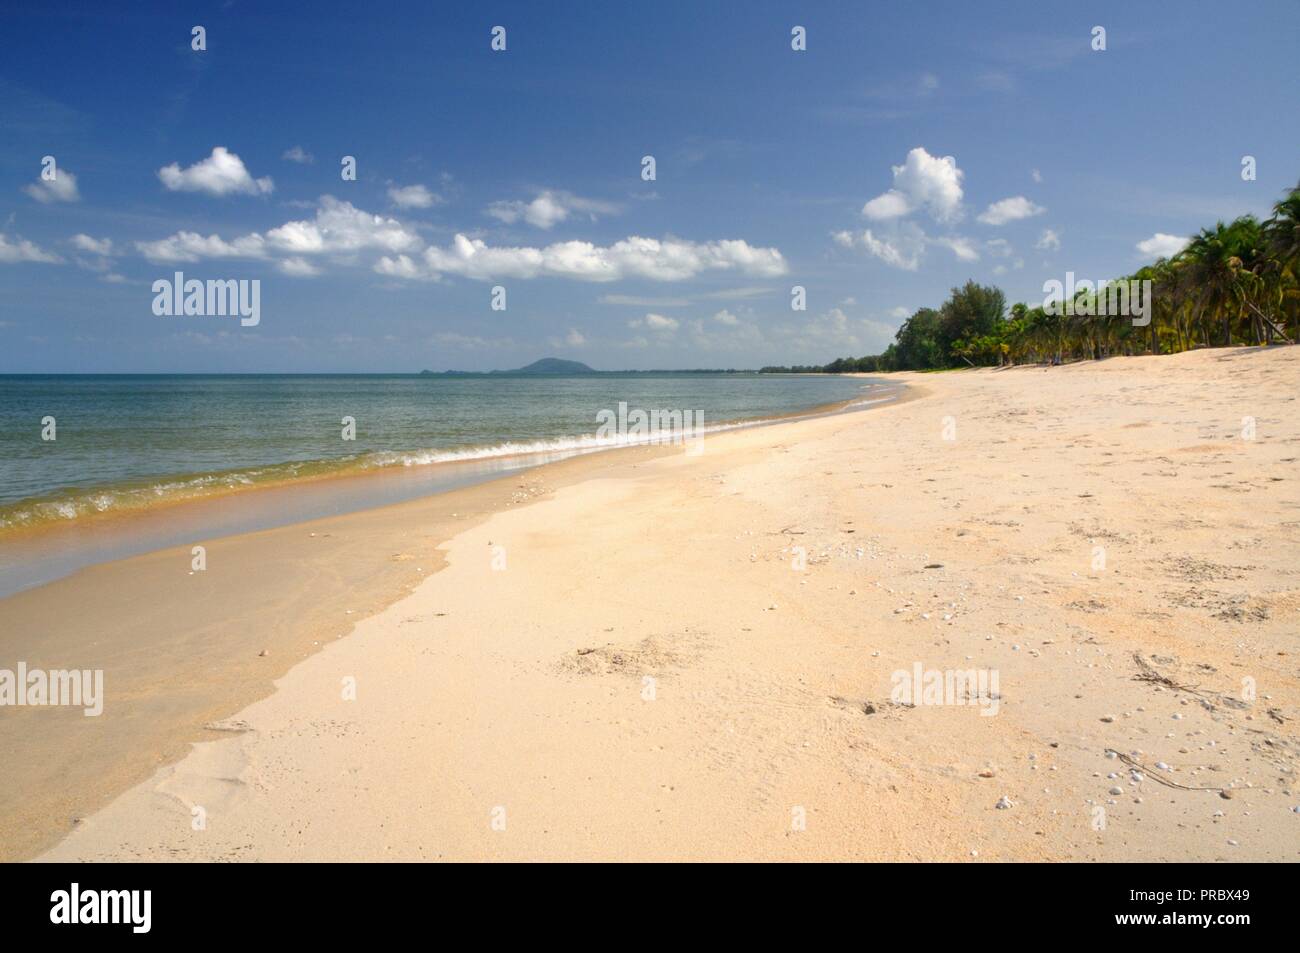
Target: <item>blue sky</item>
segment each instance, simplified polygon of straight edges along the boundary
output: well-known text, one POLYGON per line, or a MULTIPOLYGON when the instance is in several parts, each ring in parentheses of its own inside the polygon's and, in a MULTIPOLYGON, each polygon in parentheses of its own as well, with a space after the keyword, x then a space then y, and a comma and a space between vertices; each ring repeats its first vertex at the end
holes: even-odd
POLYGON ((811 362, 881 351, 905 316, 970 278, 1000 285, 1010 300, 1041 301, 1044 280, 1112 277, 1131 270, 1200 227, 1250 211, 1260 215, 1300 177, 1299 2, 1266 0, 1244 10, 1219 2, 646 3, 312 4, 308 15, 239 0, 218 4, 65 4, 0 13, 0 372, 390 371, 509 368, 552 354, 607 368, 741 367, 811 362), (154 315, 152 282, 180 271, 188 278, 261 280, 261 324, 247 328, 231 317, 154 315), (57 180, 41 183, 42 157, 55 156, 57 180), (807 311, 791 310, 793 285, 807 288, 807 311), (490 50, 494 25, 506 27, 506 52, 490 50), (807 28, 807 51, 791 50, 793 26, 807 28), (357 158, 356 181, 340 178, 342 156, 357 158), (1242 156, 1256 157, 1257 180, 1242 181, 1242 156), (205 27, 207 50, 191 50, 192 26, 205 27), (1106 51, 1090 49, 1095 25, 1106 27, 1106 51), (655 156, 656 180, 643 181, 641 158, 655 156), (496 285, 506 288, 506 310, 491 310, 496 285))

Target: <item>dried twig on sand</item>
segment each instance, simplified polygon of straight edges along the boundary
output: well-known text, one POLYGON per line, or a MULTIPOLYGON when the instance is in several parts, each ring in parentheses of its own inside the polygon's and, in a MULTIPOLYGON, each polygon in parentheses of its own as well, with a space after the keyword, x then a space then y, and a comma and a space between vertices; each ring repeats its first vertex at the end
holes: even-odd
POLYGON ((1174 691, 1180 691, 1196 695, 1203 698, 1207 698, 1206 694, 1197 686, 1184 685, 1161 673, 1138 652, 1133 652, 1133 658, 1139 670, 1138 674, 1134 676, 1135 680, 1162 685, 1174 691))
POLYGON ((1143 773, 1143 777, 1148 777, 1166 786, 1178 789, 1192 791, 1214 791, 1223 794, 1226 789, 1219 787, 1198 787, 1182 785, 1167 778, 1158 772, 1154 772, 1139 761, 1114 749, 1107 749, 1108 753, 1112 753, 1123 763, 1143 773))

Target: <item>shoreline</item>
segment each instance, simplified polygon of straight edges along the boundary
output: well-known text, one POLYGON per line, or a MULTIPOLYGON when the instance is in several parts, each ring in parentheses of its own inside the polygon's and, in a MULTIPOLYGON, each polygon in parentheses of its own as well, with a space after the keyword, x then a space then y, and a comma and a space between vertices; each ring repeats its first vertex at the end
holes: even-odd
MULTIPOLYGON (((576 456, 640 446, 663 445, 651 438, 584 446, 584 435, 552 438, 557 446, 524 451, 497 452, 510 444, 482 445, 480 454, 422 463, 357 466, 256 483, 227 485, 193 494, 152 500, 147 504, 0 527, 0 599, 34 586, 52 582, 82 568, 203 539, 291 525, 331 515, 364 511, 458 489, 576 456), (9 578, 12 566, 27 567, 27 573, 9 578), (230 505, 243 508, 232 515, 230 505)), ((706 423, 705 435, 847 412, 890 399, 905 388, 878 382, 891 396, 871 401, 869 383, 858 396, 769 416, 706 423)), ((79 498, 110 492, 108 487, 79 490, 79 498)), ((14 505, 46 505, 48 499, 33 498, 14 505)), ((184 481, 185 475, 152 478, 184 481)), ((418 451, 394 451, 400 457, 418 451)), ((227 475, 243 471, 221 471, 227 475)))
MULTIPOLYGON (((410 499, 203 540, 209 568, 192 573, 189 543, 90 564, 62 577, 0 598, 0 630, 27 633, 27 646, 4 645, 32 667, 104 669, 108 701, 125 696, 124 709, 86 720, 80 710, 0 709, 0 760, 16 766, 0 795, 0 861, 29 857, 71 832, 82 818, 155 771, 184 757, 194 743, 220 736, 215 725, 268 694, 293 665, 350 633, 358 622, 391 606, 444 566, 441 549, 458 534, 497 513, 544 498, 563 487, 635 469, 651 459, 683 453, 680 445, 635 444, 579 453, 410 499), (120 730, 112 725, 120 717, 131 723, 120 730)), ((859 398, 708 434, 706 443, 728 434, 858 412, 859 398)), ((904 386, 890 403, 903 403, 913 397, 904 386)))
MULTIPOLYGON (((1300 524, 1294 472, 1300 426, 1291 410, 1300 351, 1208 352, 1050 368, 906 376, 910 396, 875 413, 840 415, 718 435, 700 457, 636 449, 555 463, 521 500, 502 497, 441 515, 453 532, 434 531, 439 514, 404 505, 400 521, 354 513, 346 550, 323 554, 313 569, 354 600, 395 565, 400 598, 378 609, 356 605, 353 631, 295 658, 273 687, 183 753, 82 821, 40 860, 548 859, 1103 860, 1294 860, 1300 700, 1292 634, 1300 612, 1300 524), (970 707, 892 702, 891 673, 978 668, 1000 674, 997 717, 970 707), (370 578, 354 578, 363 554, 417 557, 369 567, 370 578), (1114 749, 1144 766, 1137 779, 1106 753, 1114 749), (1249 445, 1235 433, 1248 412, 1260 423, 1249 445), (496 546, 509 553, 506 572, 490 565, 496 546), (201 832, 189 823, 196 807, 208 818, 201 832), (956 421, 955 440, 942 437, 945 417, 956 421), (1242 702, 1244 676, 1259 693, 1242 702)), ((309 543, 307 535, 261 571, 285 586, 309 543)), ((273 611, 300 620, 314 607, 301 600, 273 611)))

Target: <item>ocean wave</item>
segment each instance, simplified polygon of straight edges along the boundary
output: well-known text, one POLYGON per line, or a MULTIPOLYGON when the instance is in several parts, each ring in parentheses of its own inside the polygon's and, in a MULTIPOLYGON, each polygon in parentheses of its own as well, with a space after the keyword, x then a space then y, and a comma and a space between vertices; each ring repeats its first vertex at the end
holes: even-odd
MULTIPOLYGON (((0 531, 30 529, 92 517, 123 513, 171 503, 183 502, 304 480, 348 475, 399 467, 407 468, 518 457, 568 456, 621 447, 668 444, 679 444, 693 437, 790 420, 790 415, 720 422, 703 426, 700 431, 666 430, 603 435, 583 434, 447 448, 434 448, 399 451, 372 451, 343 457, 291 462, 225 471, 161 477, 151 481, 61 491, 45 498, 31 498, 0 506, 0 531)), ((846 402, 843 409, 862 407, 895 399, 893 395, 846 402)))

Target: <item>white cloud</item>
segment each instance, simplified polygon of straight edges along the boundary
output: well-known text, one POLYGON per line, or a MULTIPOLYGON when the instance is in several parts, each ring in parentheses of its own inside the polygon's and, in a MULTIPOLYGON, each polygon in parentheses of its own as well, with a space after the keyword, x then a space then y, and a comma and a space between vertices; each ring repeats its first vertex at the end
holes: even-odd
POLYGON ((422 244, 420 237, 396 219, 366 212, 346 202, 325 194, 319 201, 315 219, 288 222, 266 233, 266 241, 277 250, 293 255, 354 252, 367 249, 376 249, 390 253, 414 251, 422 244))
POLYGON ((48 180, 39 177, 36 183, 26 186, 23 191, 31 197, 43 203, 60 202, 75 202, 80 200, 76 176, 67 169, 55 166, 55 178, 48 180))
POLYGON ((726 309, 724 309, 713 315, 713 320, 718 323, 729 326, 735 326, 740 323, 739 318, 726 309))
POLYGON ((737 300, 744 299, 772 294, 775 289, 763 286, 748 286, 734 288, 722 289, 704 294, 700 297, 711 299, 722 300, 737 300))
POLYGON ((998 238, 986 241, 985 246, 989 253, 995 257, 1008 257, 1013 253, 1013 249, 1009 242, 1004 239, 998 238))
POLYGON ((911 315, 912 311, 906 307, 898 306, 890 310, 889 316, 895 319, 906 319, 911 315))
POLYGON ((216 146, 210 156, 183 170, 178 163, 173 163, 158 170, 157 175, 165 187, 171 191, 203 192, 211 195, 246 194, 254 195, 269 194, 275 188, 270 177, 253 180, 240 157, 221 146, 216 146))
MULTIPOLYGON (((596 282, 635 278, 663 281, 681 281, 706 271, 734 271, 765 277, 781 276, 787 270, 785 261, 778 249, 751 246, 743 240, 725 240, 703 243, 672 239, 662 240, 633 236, 605 247, 582 241, 561 242, 543 247, 488 246, 484 241, 457 234, 449 248, 431 246, 425 249, 420 277, 452 274, 479 280, 549 276, 596 282)), ((374 268, 381 273, 412 278, 403 262, 384 258, 374 268)))
POLYGON ((977 218, 981 223, 996 226, 1034 216, 1043 213, 1046 209, 1035 204, 1023 196, 1014 196, 993 203, 977 218))
POLYGON ((972 240, 959 236, 946 236, 928 240, 933 244, 949 248, 960 261, 978 261, 980 256, 972 240))
POLYGON ((318 267, 305 259, 298 257, 291 257, 279 262, 279 270, 285 274, 294 277, 313 277, 318 275, 322 272, 318 267))
POLYGON ((265 241, 260 235, 254 234, 237 238, 229 242, 215 234, 204 237, 197 232, 181 231, 167 238, 150 242, 135 242, 137 248, 150 262, 159 263, 195 262, 205 259, 221 259, 234 258, 261 259, 266 257, 265 241))
POLYGON ((935 246, 947 248, 961 261, 978 261, 980 256, 976 245, 971 239, 957 235, 930 237, 919 227, 911 223, 904 223, 886 235, 878 235, 869 228, 857 235, 844 231, 833 234, 834 241, 847 248, 860 247, 889 266, 902 270, 914 271, 918 269, 928 247, 935 246))
POLYGON ((1147 256, 1158 258, 1170 258, 1184 249, 1189 242, 1189 238, 1163 233, 1156 233, 1152 237, 1139 242, 1136 247, 1138 251, 1147 256))
POLYGON ((582 347, 587 343, 586 338, 578 328, 570 328, 567 333, 565 339, 565 344, 571 347, 582 347))
POLYGON ((283 153, 281 159, 301 164, 310 164, 314 162, 314 156, 305 150, 299 145, 295 145, 283 153))
POLYGON ((898 229, 895 234, 879 238, 870 228, 856 235, 846 231, 838 232, 833 235, 836 242, 847 248, 860 247, 892 267, 909 271, 917 271, 925 249, 926 237, 921 229, 914 225, 906 225, 898 229))
POLYGON ((1035 247, 1041 250, 1058 250, 1061 246, 1059 235, 1054 229, 1044 229, 1035 247))
POLYGON ((432 192, 422 184, 399 187, 391 184, 387 191, 390 200, 398 207, 404 209, 417 208, 422 209, 427 208, 440 204, 445 200, 439 195, 432 192))
MULTIPOLYGON (((135 243, 137 249, 149 260, 156 263, 196 262, 201 260, 238 258, 274 261, 282 273, 297 277, 311 277, 322 273, 321 265, 310 261, 313 257, 333 255, 348 256, 361 251, 374 250, 398 256, 384 259, 374 269, 380 273, 405 278, 430 277, 406 253, 416 253, 423 243, 416 233, 394 218, 366 212, 326 194, 320 198, 314 218, 287 222, 262 234, 256 232, 228 240, 216 234, 205 236, 195 232, 182 231, 161 240, 135 243)), ((88 236, 77 236, 93 243, 88 236)))
POLYGON ((1031 171, 1031 177, 1035 183, 1041 183, 1043 180, 1040 170, 1034 167, 1031 171))
POLYGON ((654 313, 647 313, 644 318, 628 320, 628 327, 635 328, 645 328, 660 333, 671 334, 678 329, 680 322, 675 318, 654 313))
POLYGON ((110 256, 113 252, 113 242, 107 238, 97 240, 83 233, 77 233, 71 240, 73 245, 81 251, 100 256, 110 256))
POLYGON ((906 215, 912 210, 906 196, 891 188, 886 192, 867 202, 862 209, 862 214, 873 220, 885 220, 906 215))
POLYGON ((45 251, 30 241, 15 238, 12 242, 5 233, 0 232, 0 263, 10 264, 23 262, 44 263, 60 263, 64 260, 57 255, 45 251))
POLYGON ((683 297, 658 297, 636 296, 617 294, 601 295, 596 301, 601 304, 622 305, 642 307, 683 307, 690 304, 690 299, 683 297))
POLYGON ((866 217, 877 220, 899 217, 924 207, 935 220, 946 223, 958 221, 962 215, 961 204, 963 194, 961 183, 964 173, 958 168, 954 156, 934 157, 921 147, 910 150, 903 165, 891 167, 894 179, 893 188, 866 203, 861 211, 866 217))
POLYGON ((375 265, 373 270, 384 275, 411 280, 436 278, 436 276, 426 274, 409 256, 403 254, 391 258, 386 256, 380 259, 375 265))
POLYGON ((618 205, 584 198, 563 191, 543 190, 531 202, 515 201, 500 201, 492 203, 486 210, 487 214, 507 224, 522 220, 536 227, 547 230, 568 219, 571 213, 585 213, 593 220, 600 214, 612 214, 618 211, 618 205))

